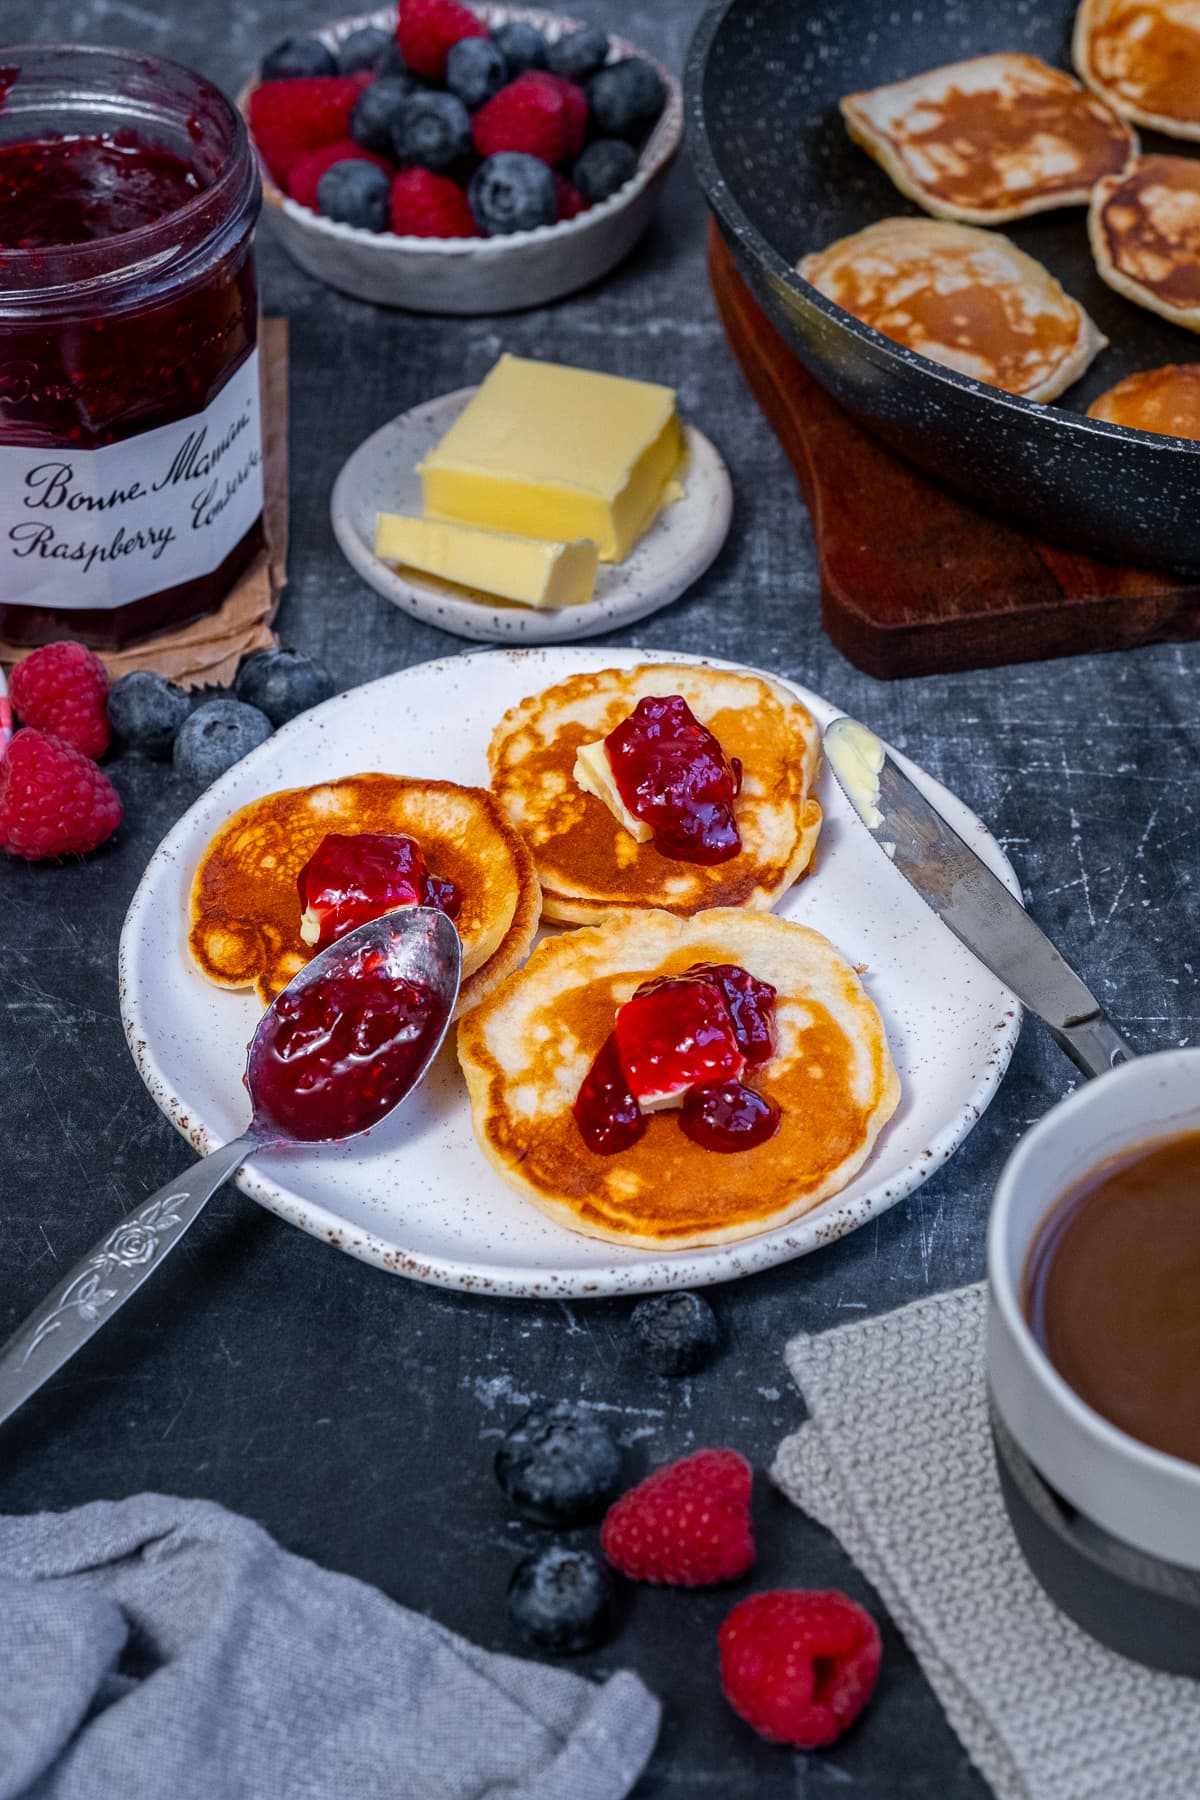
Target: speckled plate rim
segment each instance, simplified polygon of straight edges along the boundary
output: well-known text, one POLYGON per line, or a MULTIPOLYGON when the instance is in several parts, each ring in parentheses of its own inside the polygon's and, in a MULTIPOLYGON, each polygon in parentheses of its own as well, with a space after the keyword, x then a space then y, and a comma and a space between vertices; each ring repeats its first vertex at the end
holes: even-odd
MULTIPOLYGON (((712 442, 692 424, 684 425, 688 458, 683 497, 662 513, 622 565, 601 565, 599 581, 611 591, 583 604, 548 611, 470 593, 396 568, 377 557, 354 523, 355 493, 374 460, 393 454, 392 445, 409 431, 419 456, 430 433, 439 437, 478 389, 470 385, 415 406, 378 429, 354 451, 340 470, 331 494, 331 519, 336 540, 350 564, 371 588, 415 618, 472 641, 502 644, 548 644, 569 642, 641 620, 681 597, 712 564, 727 538, 732 516, 733 490, 727 467, 712 442)), ((412 510, 419 510, 419 484, 412 493, 412 510)), ((403 493, 396 511, 409 510, 403 493)))
POLYGON ((1080 433, 1136 440, 1184 456, 1200 456, 1200 440, 1181 439, 1097 419, 1068 407, 1031 400, 980 381, 925 356, 861 321, 808 283, 749 218, 730 191, 709 141, 703 102, 703 88, 709 54, 726 16, 738 0, 714 0, 697 25, 687 54, 683 83, 688 152, 701 185, 725 232, 748 247, 774 280, 859 340, 886 380, 898 366, 918 371, 924 379, 972 393, 999 410, 1013 411, 1026 417, 1048 414, 1080 433))
MULTIPOLYGON (((462 1291, 525 1298, 585 1298, 660 1291, 725 1282, 790 1261, 845 1236, 909 1195, 952 1155, 981 1117, 1003 1078, 1019 1035, 1023 1012, 1014 998, 1002 1008, 980 1076, 918 1152, 888 1180, 855 1192, 887 1138, 888 1126, 847 1195, 834 1196, 794 1222, 745 1241, 667 1256, 631 1251, 612 1265, 589 1262, 565 1269, 494 1264, 419 1254, 356 1225, 263 1177, 252 1164, 236 1177, 238 1188, 271 1211, 324 1242, 391 1273, 462 1291)), ((119 946, 119 1001, 124 1032, 139 1073, 156 1104, 200 1155, 220 1141, 166 1077, 154 1051, 155 1030, 132 970, 147 912, 167 894, 186 905, 180 870, 191 871, 194 855, 190 843, 198 820, 209 816, 213 801, 236 790, 271 746, 312 729, 336 725, 338 711, 363 693, 413 681, 436 694, 439 679, 465 660, 461 655, 409 667, 339 696, 295 720, 206 790, 159 845, 142 876, 126 915, 119 946)), ((716 658, 630 648, 566 646, 468 652, 470 659, 498 658, 530 667, 530 691, 573 673, 664 660, 749 672, 789 688, 823 727, 842 710, 781 675, 716 658)), ((967 806, 903 755, 890 749, 899 764, 982 855, 1018 899, 1022 894, 1015 873, 994 837, 967 806)), ((827 812, 853 817, 836 784, 826 778, 827 812)))
MULTIPOLYGON (((639 153, 639 168, 618 192, 570 220, 489 238, 434 239, 390 232, 374 233, 325 218, 290 198, 274 180, 257 150, 265 204, 317 236, 394 251, 420 252, 446 261, 508 254, 534 242, 571 240, 600 226, 618 212, 624 211, 673 160, 681 145, 683 133, 683 98, 679 80, 657 59, 622 36, 610 33, 610 60, 637 56, 652 64, 663 81, 667 97, 662 115, 639 153)), ((587 21, 542 9, 503 4, 471 4, 490 29, 512 21, 527 22, 554 38, 584 25, 587 21)), ((354 30, 369 26, 387 27, 395 20, 395 5, 344 17, 312 30, 310 34, 332 49, 354 30)), ((235 101, 249 129, 249 98, 259 83, 257 75, 244 82, 235 101)))

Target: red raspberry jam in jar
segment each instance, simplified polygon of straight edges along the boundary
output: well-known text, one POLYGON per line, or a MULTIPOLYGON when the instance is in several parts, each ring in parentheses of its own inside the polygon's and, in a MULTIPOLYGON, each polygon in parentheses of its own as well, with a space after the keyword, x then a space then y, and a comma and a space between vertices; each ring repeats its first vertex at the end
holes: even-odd
POLYGON ((0 636, 22 645, 68 636, 110 648, 215 610, 262 542, 263 481, 253 231, 262 199, 255 161, 240 114, 211 83, 164 58, 86 46, 33 46, 0 50, 0 636))

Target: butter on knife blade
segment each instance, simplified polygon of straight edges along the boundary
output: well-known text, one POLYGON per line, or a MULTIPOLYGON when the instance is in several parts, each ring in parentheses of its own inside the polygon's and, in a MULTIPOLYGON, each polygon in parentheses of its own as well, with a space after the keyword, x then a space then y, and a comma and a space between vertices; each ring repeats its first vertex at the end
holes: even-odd
MULTIPOLYGON (((874 832, 886 823, 879 806, 881 774, 886 753, 880 739, 862 723, 846 717, 832 721, 824 736, 824 750, 839 784, 865 824, 874 832)), ((884 843, 880 845, 891 858, 895 853, 895 843, 884 843)))

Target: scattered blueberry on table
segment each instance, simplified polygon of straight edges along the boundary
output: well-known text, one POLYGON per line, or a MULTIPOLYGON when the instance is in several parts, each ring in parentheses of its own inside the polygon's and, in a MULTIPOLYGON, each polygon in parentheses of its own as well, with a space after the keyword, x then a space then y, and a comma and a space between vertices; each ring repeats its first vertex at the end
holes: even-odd
POLYGON ((607 1428, 590 1409, 564 1401, 529 1411, 507 1434, 496 1453, 495 1472, 499 1485, 515 1508, 525 1517, 544 1526, 563 1527, 584 1523, 599 1516, 615 1491, 621 1468, 620 1451, 607 1428))
POLYGON ((591 1553, 555 1545, 525 1557, 514 1570, 508 1589, 508 1610, 511 1621, 520 1636, 535 1647, 559 1654, 573 1654, 594 1647, 604 1636, 609 1617, 612 1581, 603 1564, 591 1553))
POLYGON ((109 691, 107 703, 108 718, 116 736, 125 746, 156 759, 170 759, 175 738, 191 710, 190 698, 181 687, 151 670, 136 670, 118 679, 109 691))
POLYGON ((252 653, 242 663, 234 680, 233 691, 236 698, 259 709, 277 727, 330 698, 334 692, 333 676, 324 667, 298 652, 285 648, 269 648, 252 653))
POLYGON ((629 1319, 630 1332, 641 1358, 656 1373, 668 1378, 694 1374, 709 1360, 718 1340, 717 1322, 711 1306, 702 1296, 688 1290, 651 1296, 635 1305, 629 1319))

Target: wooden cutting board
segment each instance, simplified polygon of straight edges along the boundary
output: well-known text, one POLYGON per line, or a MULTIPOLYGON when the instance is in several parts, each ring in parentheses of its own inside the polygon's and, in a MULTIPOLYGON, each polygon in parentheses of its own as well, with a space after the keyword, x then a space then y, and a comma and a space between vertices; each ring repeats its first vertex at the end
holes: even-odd
POLYGON ((810 513, 818 546, 824 627, 839 650, 862 670, 883 678, 952 671, 1200 637, 1200 581, 1100 561, 1041 541, 974 509, 886 448, 851 418, 804 367, 751 296, 715 223, 710 222, 709 271, 718 311, 740 367, 794 467, 810 513))

